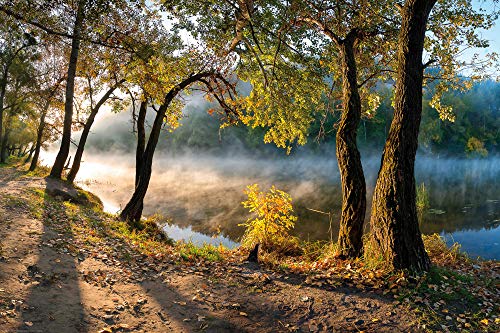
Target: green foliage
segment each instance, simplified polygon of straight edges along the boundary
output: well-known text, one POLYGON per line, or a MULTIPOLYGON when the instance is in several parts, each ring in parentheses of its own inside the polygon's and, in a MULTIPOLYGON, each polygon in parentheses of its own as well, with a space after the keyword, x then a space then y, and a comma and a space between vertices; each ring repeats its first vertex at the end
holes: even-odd
POLYGON ((177 249, 182 259, 186 261, 195 261, 201 259, 216 262, 222 261, 223 257, 222 253, 224 249, 223 249, 222 245, 218 247, 214 246, 210 244, 203 244, 202 246, 198 246, 190 242, 186 243, 182 242, 177 245, 177 249))
POLYGON ((242 205, 255 215, 254 218, 250 218, 244 223, 239 225, 247 228, 241 242, 243 247, 248 248, 252 248, 255 244, 259 243, 264 251, 283 253, 290 253, 296 251, 298 247, 298 240, 290 235, 289 232, 294 226, 297 218, 294 214, 291 196, 287 193, 278 189, 273 185, 268 192, 261 192, 258 184, 248 185, 244 192, 249 198, 241 203, 242 205))

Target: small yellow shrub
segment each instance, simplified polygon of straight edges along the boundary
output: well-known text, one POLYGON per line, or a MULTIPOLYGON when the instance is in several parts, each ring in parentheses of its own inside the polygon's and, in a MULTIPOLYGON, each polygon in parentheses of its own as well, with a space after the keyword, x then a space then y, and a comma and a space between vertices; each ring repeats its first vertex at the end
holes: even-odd
POLYGON ((294 228, 297 218, 294 214, 291 196, 287 193, 278 189, 273 185, 268 192, 261 192, 258 184, 248 185, 244 192, 249 198, 241 204, 255 215, 244 223, 239 225, 247 228, 242 239, 242 246, 246 248, 251 248, 259 242, 262 249, 269 252, 275 251, 284 254, 296 252, 299 247, 298 239, 289 235, 289 231, 294 228))

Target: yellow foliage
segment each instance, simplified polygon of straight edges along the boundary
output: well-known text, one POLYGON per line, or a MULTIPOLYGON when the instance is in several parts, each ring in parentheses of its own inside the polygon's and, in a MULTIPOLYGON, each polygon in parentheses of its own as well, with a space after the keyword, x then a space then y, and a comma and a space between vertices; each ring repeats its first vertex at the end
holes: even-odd
POLYGON ((253 247, 256 243, 260 243, 262 249, 266 251, 275 251, 281 253, 288 253, 292 252, 298 248, 298 242, 297 238, 290 236, 289 231, 294 228, 297 218, 294 214, 291 196, 287 193, 278 189, 273 185, 268 192, 261 192, 258 184, 248 185, 244 192, 249 198, 241 204, 256 216, 249 218, 246 222, 239 225, 247 228, 242 239, 242 243, 243 247, 249 248, 253 247))
POLYGON ((474 156, 487 157, 488 153, 487 149, 484 147, 484 143, 480 140, 479 139, 474 137, 470 137, 466 145, 466 151, 468 155, 468 156, 472 157, 474 156))

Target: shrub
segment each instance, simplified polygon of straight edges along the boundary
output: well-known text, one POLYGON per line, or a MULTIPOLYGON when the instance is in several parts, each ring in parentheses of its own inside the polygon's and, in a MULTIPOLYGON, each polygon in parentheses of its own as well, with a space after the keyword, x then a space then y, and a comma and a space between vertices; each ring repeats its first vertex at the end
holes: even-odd
POLYGON ((246 248, 251 248, 258 242, 264 251, 271 252, 275 251, 282 254, 296 253, 299 248, 298 238, 290 236, 289 231, 294 228, 297 218, 294 214, 291 196, 287 193, 278 189, 273 185, 268 192, 261 192, 258 184, 248 185, 246 190, 244 191, 248 199, 241 204, 255 215, 244 223, 239 225, 247 228, 242 239, 242 246, 246 248))

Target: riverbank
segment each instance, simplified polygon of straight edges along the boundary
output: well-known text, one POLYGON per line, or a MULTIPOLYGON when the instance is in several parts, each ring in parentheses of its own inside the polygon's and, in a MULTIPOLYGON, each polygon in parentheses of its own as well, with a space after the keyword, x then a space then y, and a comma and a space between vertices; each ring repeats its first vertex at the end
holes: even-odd
POLYGON ((434 264, 433 270, 424 276, 412 277, 403 273, 391 274, 379 269, 370 268, 362 261, 348 262, 312 254, 295 257, 280 258, 267 255, 260 266, 245 263, 246 253, 238 249, 231 251, 224 248, 175 243, 160 237, 151 227, 139 232, 131 232, 126 224, 103 212, 98 203, 92 200, 77 205, 47 194, 47 179, 25 172, 22 167, 0 167, 0 326, 7 332, 126 332, 287 332, 360 331, 369 332, 468 331, 473 332, 498 331, 500 264, 496 261, 477 261, 468 259, 456 249, 448 249, 437 236, 426 238, 426 245, 434 264))

